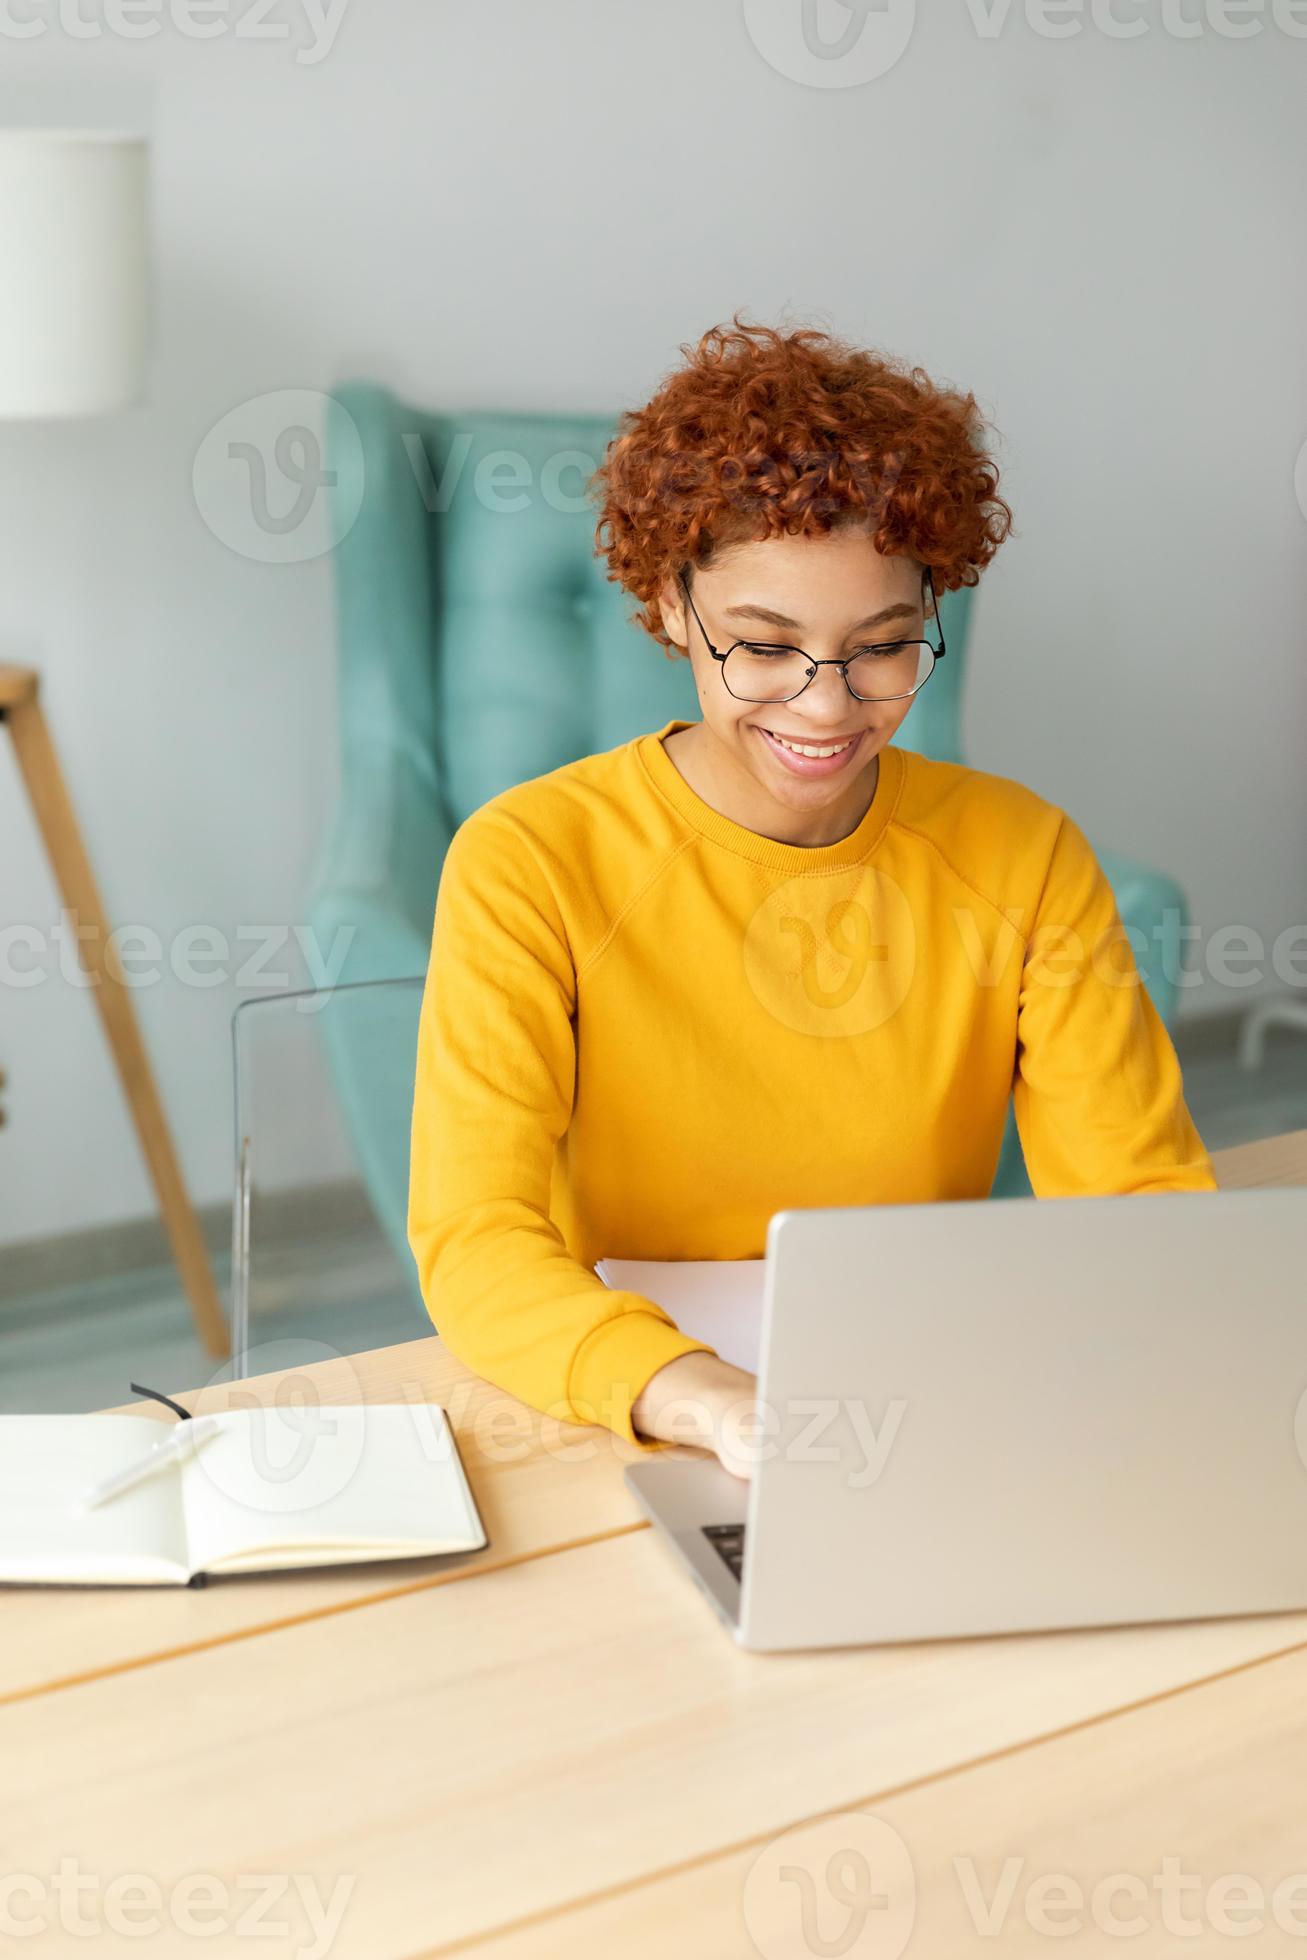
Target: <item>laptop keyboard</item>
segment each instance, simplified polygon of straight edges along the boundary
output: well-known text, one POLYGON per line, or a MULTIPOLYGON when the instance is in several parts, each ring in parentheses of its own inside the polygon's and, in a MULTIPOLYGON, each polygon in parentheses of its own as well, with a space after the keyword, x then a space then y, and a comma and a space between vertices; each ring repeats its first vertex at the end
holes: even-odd
POLYGON ((702 1526, 703 1533, 714 1546, 737 1580, 742 1582, 746 1525, 739 1523, 702 1526))

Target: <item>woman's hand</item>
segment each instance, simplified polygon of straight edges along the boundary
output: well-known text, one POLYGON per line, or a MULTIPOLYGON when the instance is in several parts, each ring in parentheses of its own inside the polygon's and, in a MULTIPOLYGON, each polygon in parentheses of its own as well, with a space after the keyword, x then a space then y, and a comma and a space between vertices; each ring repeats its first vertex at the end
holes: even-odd
POLYGON ((757 1377, 702 1350, 683 1355, 656 1371, 632 1406, 632 1425, 638 1435, 671 1442, 694 1445, 711 1450, 730 1473, 745 1480, 750 1477, 756 1454, 753 1443, 756 1432, 757 1377))

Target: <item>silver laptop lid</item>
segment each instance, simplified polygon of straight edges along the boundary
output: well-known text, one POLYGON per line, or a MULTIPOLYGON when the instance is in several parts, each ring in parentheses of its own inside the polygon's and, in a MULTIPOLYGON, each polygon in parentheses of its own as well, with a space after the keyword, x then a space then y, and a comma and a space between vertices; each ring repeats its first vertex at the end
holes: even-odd
POLYGON ((768 1230, 760 1388, 778 1423, 750 1484, 740 1636, 746 1645, 781 1648, 1307 1608, 1307 1189, 796 1210, 776 1214, 768 1230))

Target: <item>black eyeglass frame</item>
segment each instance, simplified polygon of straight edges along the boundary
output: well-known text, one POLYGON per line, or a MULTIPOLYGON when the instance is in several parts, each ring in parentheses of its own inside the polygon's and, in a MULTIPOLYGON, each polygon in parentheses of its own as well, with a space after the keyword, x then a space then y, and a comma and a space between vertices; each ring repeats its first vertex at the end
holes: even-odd
POLYGON ((746 646, 798 653, 809 665, 808 677, 796 693, 781 699, 788 701, 796 699, 810 684, 821 665, 836 665, 841 669, 845 685, 852 698, 860 701, 911 699, 922 690, 947 651, 930 567, 924 567, 924 576, 940 640, 938 650, 925 639, 904 639, 880 643, 867 643, 845 659, 816 660, 803 649, 788 643, 772 643, 755 639, 739 639, 723 652, 718 650, 709 638, 695 606, 684 571, 678 574, 683 591, 711 657, 720 664, 724 683, 735 698, 739 699, 730 688, 725 676, 725 664, 737 647, 746 646), (925 680, 904 694, 868 697, 859 696, 850 683, 847 671, 849 663, 863 652, 895 649, 913 644, 926 646, 932 654, 932 667, 925 680))

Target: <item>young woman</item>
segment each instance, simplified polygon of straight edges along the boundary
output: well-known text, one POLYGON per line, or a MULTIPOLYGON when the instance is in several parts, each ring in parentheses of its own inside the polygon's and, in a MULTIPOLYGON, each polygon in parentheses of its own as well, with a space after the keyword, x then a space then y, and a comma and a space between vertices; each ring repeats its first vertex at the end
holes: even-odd
POLYGON ((941 653, 933 594, 976 582, 1011 526, 973 398, 937 388, 926 375, 810 328, 783 334, 735 318, 706 334, 643 409, 626 414, 595 481, 602 507, 596 535, 613 577, 642 603, 642 627, 693 670, 703 719, 667 726, 499 793, 457 829, 441 873, 420 1030, 412 1135, 409 1235, 432 1319, 455 1354, 530 1405, 649 1446, 696 1437, 745 1475, 752 1381, 636 1292, 606 1288, 591 1268, 601 1255, 671 1260, 760 1258, 777 1209, 980 1198, 990 1191, 1010 1100, 1037 1196, 1215 1190, 1212 1168, 1185 1104, 1175 1050, 1143 986, 1108 883, 1082 831, 1066 812, 1012 779, 922 757, 892 741, 941 653))

